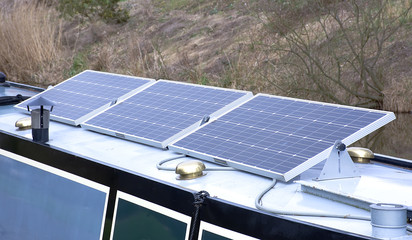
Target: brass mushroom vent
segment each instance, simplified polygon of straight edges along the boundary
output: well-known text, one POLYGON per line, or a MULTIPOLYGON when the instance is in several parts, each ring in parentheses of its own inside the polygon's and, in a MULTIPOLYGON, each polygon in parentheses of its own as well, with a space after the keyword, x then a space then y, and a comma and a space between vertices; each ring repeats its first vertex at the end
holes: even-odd
POLYGON ((353 162, 358 163, 370 163, 370 159, 374 158, 374 154, 370 149, 359 147, 351 147, 347 149, 347 150, 353 161, 353 162))
POLYGON ((186 161, 178 164, 176 167, 175 173, 180 175, 176 177, 176 178, 180 180, 186 180, 193 179, 206 175, 203 171, 204 169, 205 171, 205 166, 203 162, 196 160, 189 160, 191 161, 186 161))
POLYGON ((31 117, 23 117, 25 118, 18 119, 15 124, 15 127, 18 127, 20 131, 21 130, 30 129, 31 127, 31 117))

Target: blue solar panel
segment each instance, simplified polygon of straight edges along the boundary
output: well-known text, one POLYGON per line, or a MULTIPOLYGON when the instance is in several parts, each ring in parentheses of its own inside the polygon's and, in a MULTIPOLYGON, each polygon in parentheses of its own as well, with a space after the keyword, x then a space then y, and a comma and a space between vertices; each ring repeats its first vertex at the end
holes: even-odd
MULTIPOLYGON (((42 96, 56 103, 51 114, 52 119, 70 124, 77 125, 92 115, 101 110, 110 106, 111 103, 128 96, 144 86, 144 85, 154 81, 154 80, 101 72, 87 70, 33 97, 42 96)), ((30 99, 15 106, 21 109, 26 109, 26 104, 31 101, 30 99)))
POLYGON ((168 147, 175 151, 207 160, 221 163, 250 172, 287 181, 295 177, 326 158, 336 140, 342 140, 347 146, 391 121, 395 118, 393 113, 366 109, 335 105, 267 95, 259 94, 252 99, 192 133, 168 147))
POLYGON ((215 116, 252 97, 252 93, 247 92, 182 83, 163 80, 159 80, 154 84, 124 101, 117 104, 82 124, 82 127, 96 131, 124 138, 158 147, 165 148, 169 142, 183 134, 199 126, 200 122, 205 115, 215 116))

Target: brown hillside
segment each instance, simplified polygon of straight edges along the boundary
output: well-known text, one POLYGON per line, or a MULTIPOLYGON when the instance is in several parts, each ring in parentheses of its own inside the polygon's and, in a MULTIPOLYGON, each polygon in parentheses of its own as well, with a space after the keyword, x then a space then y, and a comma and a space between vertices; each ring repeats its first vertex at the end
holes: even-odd
MULTIPOLYGON (((318 52, 319 57, 329 68, 326 54, 332 49, 342 49, 339 57, 345 57, 347 49, 340 43, 325 45, 325 40, 314 19, 325 14, 324 8, 314 8, 303 0, 281 1, 283 5, 264 0, 256 1, 223 0, 205 1, 179 0, 166 1, 154 0, 128 0, 121 3, 122 7, 130 11, 130 19, 124 24, 108 24, 99 20, 84 23, 74 20, 58 20, 53 1, 21 0, 17 4, 12 0, 8 0, 1 3, 0 41, 2 45, 1 49, 0 70, 6 72, 10 80, 38 85, 44 87, 61 81, 85 69, 91 69, 159 79, 160 78, 226 87, 243 89, 260 92, 336 102, 315 89, 316 85, 310 82, 304 72, 294 71, 284 66, 293 58, 276 50, 275 44, 285 43, 292 29, 297 29, 302 22, 311 29, 312 33, 319 36, 313 50, 318 52), (23 28, 25 37, 35 35, 31 30, 46 33, 33 38, 33 42, 18 42, 24 37, 17 35, 11 38, 21 26, 11 17, 14 13, 16 20, 19 14, 32 18, 38 29, 23 28), (282 23, 286 26, 281 32, 271 30, 279 28, 280 24, 271 18, 276 10, 280 10, 282 23), (36 4, 38 2, 47 2, 49 5, 36 4), (32 47, 23 49, 23 45, 32 47)), ((400 111, 412 111, 412 21, 411 13, 402 19, 402 26, 383 44, 383 50, 376 64, 379 68, 379 76, 383 83, 381 91, 383 96, 380 105, 369 105, 389 110, 400 111)), ((343 67, 342 81, 359 89, 364 86, 356 76, 356 71, 343 67)), ((344 104, 356 104, 359 99, 341 91, 332 84, 326 83, 323 87, 332 90, 344 104)), ((341 15, 350 15, 350 9, 345 5, 347 1, 318 1, 324 6, 340 11, 341 15)), ((399 0, 389 10, 395 13, 411 5, 409 1, 399 0)), ((373 62, 372 54, 365 60, 373 62)))

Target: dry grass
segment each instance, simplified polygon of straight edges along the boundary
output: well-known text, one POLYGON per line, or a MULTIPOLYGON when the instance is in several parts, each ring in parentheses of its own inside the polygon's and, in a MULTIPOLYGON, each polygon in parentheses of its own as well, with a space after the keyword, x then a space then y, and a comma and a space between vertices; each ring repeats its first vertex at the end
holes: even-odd
POLYGON ((42 75, 47 74, 48 71, 54 68, 56 61, 61 55, 61 38, 60 23, 57 19, 54 11, 42 5, 37 5, 33 3, 21 4, 16 4, 7 12, 0 13, 0 41, 1 45, 0 50, 0 70, 5 72, 11 80, 23 82, 37 83, 41 86, 42 75))
POLYGON ((139 41, 137 41, 134 46, 134 48, 131 47, 132 51, 127 54, 128 59, 129 67, 135 75, 142 76, 149 76, 153 78, 160 79, 168 79, 170 70, 164 58, 163 54, 158 45, 152 42, 148 43, 146 47, 141 45, 139 41))

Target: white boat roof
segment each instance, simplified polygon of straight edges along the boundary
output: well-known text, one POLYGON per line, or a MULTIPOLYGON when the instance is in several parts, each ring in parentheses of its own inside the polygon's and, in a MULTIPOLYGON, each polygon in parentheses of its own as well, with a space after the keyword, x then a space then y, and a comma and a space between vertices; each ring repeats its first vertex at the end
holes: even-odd
MULTIPOLYGON (((272 179, 237 170, 227 171, 209 171, 205 176, 190 180, 178 180, 174 171, 158 170, 156 166, 158 162, 171 158, 179 156, 177 153, 109 136, 84 129, 52 121, 49 128, 49 145, 87 157, 99 163, 129 172, 146 175, 171 184, 196 191, 206 190, 211 196, 248 207, 255 208, 255 198, 272 183, 272 179)), ((319 213, 333 212, 337 214, 350 215, 370 216, 370 212, 355 205, 363 203, 389 203, 412 206, 412 171, 398 167, 373 162, 369 164, 355 164, 362 177, 318 181, 312 180, 318 177, 322 169, 322 165, 318 165, 301 174, 299 178, 294 181, 277 183, 276 187, 268 192, 262 200, 264 207, 294 211, 311 211, 319 213), (355 204, 347 203, 346 199, 354 199, 355 204), (311 189, 320 190, 317 192, 310 191, 311 189)), ((373 235, 370 221, 337 218, 294 216, 285 216, 285 218, 292 218, 307 222, 369 237, 373 235)), ((0 117, 0 130, 32 140, 31 130, 20 130, 14 126, 18 119, 29 116, 7 106, 2 111, 0 117)), ((185 157, 165 163, 164 167, 175 167, 178 163, 188 160, 194 160, 190 157, 185 157)), ((207 167, 219 167, 215 163, 203 162, 207 167)))

